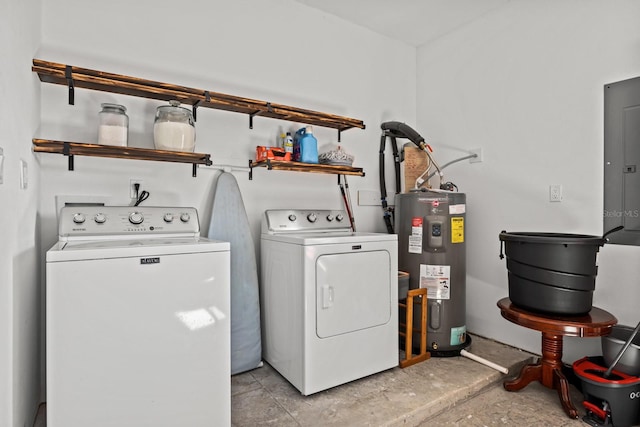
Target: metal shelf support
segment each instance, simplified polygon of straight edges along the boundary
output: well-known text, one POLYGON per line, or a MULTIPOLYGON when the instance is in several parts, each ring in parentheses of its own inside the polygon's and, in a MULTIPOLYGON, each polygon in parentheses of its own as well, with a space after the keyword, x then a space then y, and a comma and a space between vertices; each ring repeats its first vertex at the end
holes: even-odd
POLYGON ((74 155, 70 153, 70 148, 69 144, 65 142, 63 145, 63 155, 68 157, 68 170, 73 172, 74 168, 74 155))
MULTIPOLYGON (((197 121, 197 107, 198 109, 200 102, 201 104, 201 100, 198 100, 193 103, 192 108, 192 112, 194 120, 195 121, 197 121)), ((209 91, 204 91, 205 102, 209 103, 211 99, 209 91)))
POLYGON ((72 72, 72 68, 70 65, 66 65, 65 68, 65 77, 67 82, 68 90, 68 101, 69 105, 74 105, 74 95, 75 93, 74 88, 74 84, 72 72))

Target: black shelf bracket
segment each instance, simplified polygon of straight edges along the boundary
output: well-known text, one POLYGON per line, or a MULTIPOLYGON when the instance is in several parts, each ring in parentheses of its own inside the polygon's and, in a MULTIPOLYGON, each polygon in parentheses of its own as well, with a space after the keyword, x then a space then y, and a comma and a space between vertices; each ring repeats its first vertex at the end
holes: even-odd
POLYGON ((74 105, 74 96, 75 94, 73 77, 72 72, 72 68, 70 65, 66 65, 65 70, 65 77, 67 81, 68 89, 68 101, 69 105, 74 105))
POLYGON ((254 116, 260 115, 263 112, 260 110, 254 112, 249 114, 249 129, 253 129, 253 120, 254 116))
POLYGON ((197 177, 197 169, 198 165, 195 163, 193 163, 192 166, 192 177, 197 177))
POLYGON ((198 100, 194 102, 192 106, 192 113, 194 121, 194 122, 197 121, 197 109, 201 100, 198 100))
POLYGON ((70 153, 70 148, 69 144, 65 142, 63 145, 63 155, 68 157, 68 170, 73 172, 74 168, 74 155, 70 153))
POLYGON ((337 128, 338 136, 338 142, 341 142, 341 133, 346 130, 352 129, 354 127, 352 126, 343 126, 345 127, 341 127, 337 128))
MULTIPOLYGON (((200 102, 201 104, 201 100, 198 100, 193 103, 192 108, 192 114, 195 122, 196 120, 197 122, 197 107, 198 109, 200 102)), ((205 101, 207 104, 211 100, 209 91, 204 91, 205 101)))
MULTIPOLYGON (((252 180, 253 178, 253 168, 257 166, 254 166, 253 160, 250 159, 249 162, 249 180, 252 180)), ((269 170, 273 170, 272 165, 269 158, 266 161, 267 169, 269 170)))
MULTIPOLYGON (((257 116, 262 114, 263 112, 262 110, 258 110, 252 113, 249 113, 249 128, 252 129, 253 129, 253 120, 254 116, 257 116)), ((269 112, 273 112, 272 106, 270 102, 267 102, 266 104, 268 113, 269 112)))

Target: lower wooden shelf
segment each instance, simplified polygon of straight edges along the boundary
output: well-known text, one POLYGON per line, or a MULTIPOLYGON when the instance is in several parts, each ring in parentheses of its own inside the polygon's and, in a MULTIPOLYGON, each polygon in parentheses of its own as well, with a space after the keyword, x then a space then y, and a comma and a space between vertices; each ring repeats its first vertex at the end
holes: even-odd
MULTIPOLYGON (((251 160, 249 162, 249 167, 252 169, 256 167, 265 167, 270 170, 282 170, 302 172, 345 175, 365 176, 363 169, 344 165, 338 165, 316 164, 288 161, 272 160, 268 159, 266 160, 255 161, 251 160)), ((252 175, 250 172, 250 179, 252 179, 252 175)))
POLYGON ((34 138, 32 142, 34 146, 34 152, 53 153, 62 154, 68 157, 68 166, 69 170, 74 170, 74 155, 86 156, 142 160, 160 161, 192 164, 192 175, 196 177, 197 165, 200 164, 210 166, 212 162, 209 154, 175 151, 147 149, 143 148, 114 146, 82 143, 34 138))

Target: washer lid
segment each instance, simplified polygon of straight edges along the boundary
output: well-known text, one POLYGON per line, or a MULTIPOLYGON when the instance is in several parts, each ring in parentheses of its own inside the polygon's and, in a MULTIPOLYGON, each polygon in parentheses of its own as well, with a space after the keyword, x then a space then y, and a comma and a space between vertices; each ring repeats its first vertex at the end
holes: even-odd
POLYGON ((47 253, 46 258, 47 262, 66 261, 74 261, 113 258, 139 257, 209 252, 230 251, 230 243, 202 238, 172 238, 168 237, 155 239, 144 238, 136 239, 106 239, 90 241, 84 240, 64 242, 59 240, 47 253))

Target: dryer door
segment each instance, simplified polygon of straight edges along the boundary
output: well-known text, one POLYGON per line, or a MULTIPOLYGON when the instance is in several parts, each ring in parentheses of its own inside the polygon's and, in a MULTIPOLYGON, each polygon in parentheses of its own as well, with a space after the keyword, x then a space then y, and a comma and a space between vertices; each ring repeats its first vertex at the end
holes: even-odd
POLYGON ((316 332, 319 338, 324 338, 385 324, 391 320, 391 261, 389 252, 385 250, 364 252, 320 255, 316 260, 316 332))

